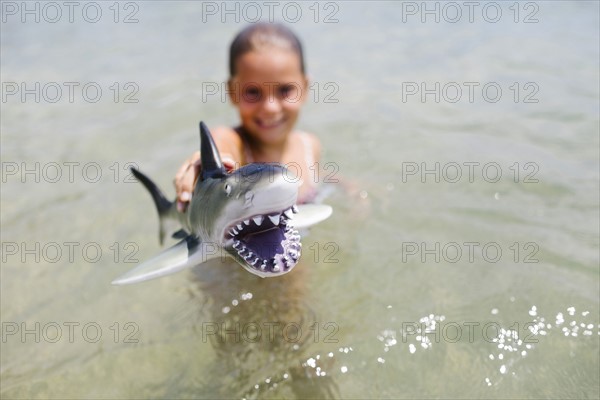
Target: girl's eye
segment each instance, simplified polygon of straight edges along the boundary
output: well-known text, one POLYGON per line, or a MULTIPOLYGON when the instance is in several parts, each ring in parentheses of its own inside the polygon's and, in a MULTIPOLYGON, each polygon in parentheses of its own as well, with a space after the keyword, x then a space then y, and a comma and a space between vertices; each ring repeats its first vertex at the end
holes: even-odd
POLYGON ((281 97, 285 99, 294 98, 296 97, 296 87, 293 85, 289 84, 287 85, 283 85, 279 87, 279 92, 281 97))
POLYGON ((246 87, 243 91, 243 96, 245 101, 250 102, 256 102, 260 101, 261 97, 261 92, 259 88, 255 86, 248 86, 250 87, 246 87))
POLYGON ((227 196, 229 196, 231 192, 231 185, 230 185, 226 183, 224 186, 224 190, 227 196))

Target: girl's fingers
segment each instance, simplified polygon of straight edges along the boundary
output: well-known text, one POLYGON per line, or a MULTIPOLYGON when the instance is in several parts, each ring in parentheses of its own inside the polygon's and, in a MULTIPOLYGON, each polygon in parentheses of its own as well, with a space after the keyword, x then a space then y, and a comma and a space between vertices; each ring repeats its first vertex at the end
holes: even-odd
MULTIPOLYGON (((199 157, 199 152, 195 152, 193 156, 180 167, 176 175, 174 180, 177 196, 177 208, 179 212, 184 212, 190 202, 195 184, 200 174, 201 164, 199 157)), ((233 171, 235 168, 235 163, 233 159, 225 155, 222 160, 225 169, 229 172, 233 171)))
POLYGON ((223 156, 222 159, 223 167, 224 165, 225 169, 229 172, 233 171, 235 168, 235 163, 233 159, 227 156, 223 156))
POLYGON ((174 180, 177 196, 177 209, 181 212, 185 211, 187 205, 191 199, 191 195, 196 177, 198 176, 200 168, 199 155, 197 151, 192 157, 181 166, 176 175, 174 180))
POLYGON ((177 207, 178 211, 183 212, 187 207, 187 205, 191 199, 192 187, 193 187, 194 177, 193 173, 194 169, 190 163, 190 168, 187 168, 182 177, 178 180, 176 184, 177 190, 177 207))

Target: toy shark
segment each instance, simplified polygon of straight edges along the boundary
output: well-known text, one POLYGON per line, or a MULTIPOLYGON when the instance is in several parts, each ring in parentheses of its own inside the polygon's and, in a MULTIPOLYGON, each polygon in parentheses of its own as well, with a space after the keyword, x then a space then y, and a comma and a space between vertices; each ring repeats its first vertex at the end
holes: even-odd
POLYGON ((204 123, 200 121, 201 163, 201 174, 196 183, 191 201, 185 213, 177 211, 175 201, 169 201, 155 184, 146 176, 136 169, 132 169, 133 174, 147 188, 154 200, 160 219, 159 239, 162 245, 165 234, 165 223, 168 218, 178 221, 182 228, 172 236, 182 240, 113 281, 114 285, 125 285, 165 276, 217 257, 230 256, 250 273, 263 277, 281 276, 292 270, 301 256, 300 235, 296 228, 308 227, 329 217, 332 212, 331 206, 312 204, 297 206, 298 184, 288 177, 286 167, 272 163, 259 163, 249 164, 229 173, 225 169, 211 134, 204 123))

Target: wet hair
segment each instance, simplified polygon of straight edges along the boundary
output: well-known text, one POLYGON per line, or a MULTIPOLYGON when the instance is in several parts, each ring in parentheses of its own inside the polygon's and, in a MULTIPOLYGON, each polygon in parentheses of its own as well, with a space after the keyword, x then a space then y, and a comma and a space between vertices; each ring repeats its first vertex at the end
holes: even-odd
POLYGON ((245 28, 235 37, 230 46, 229 61, 229 67, 230 77, 234 76, 236 72, 236 62, 238 58, 248 52, 269 46, 294 51, 299 57, 300 61, 301 73, 305 73, 304 57, 301 43, 296 35, 290 29, 283 25, 278 23, 271 23, 261 22, 249 26, 245 28))

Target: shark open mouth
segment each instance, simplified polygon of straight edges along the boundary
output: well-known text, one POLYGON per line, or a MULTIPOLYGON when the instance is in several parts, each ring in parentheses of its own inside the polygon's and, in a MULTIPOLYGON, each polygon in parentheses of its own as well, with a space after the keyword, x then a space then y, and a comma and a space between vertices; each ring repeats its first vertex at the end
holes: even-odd
POLYGON ((243 260, 248 267, 262 273, 282 273, 289 272, 296 264, 300 257, 301 251, 300 234, 294 229, 290 220, 298 210, 295 205, 281 212, 255 216, 235 223, 226 229, 225 240, 233 240, 233 250, 243 260))

